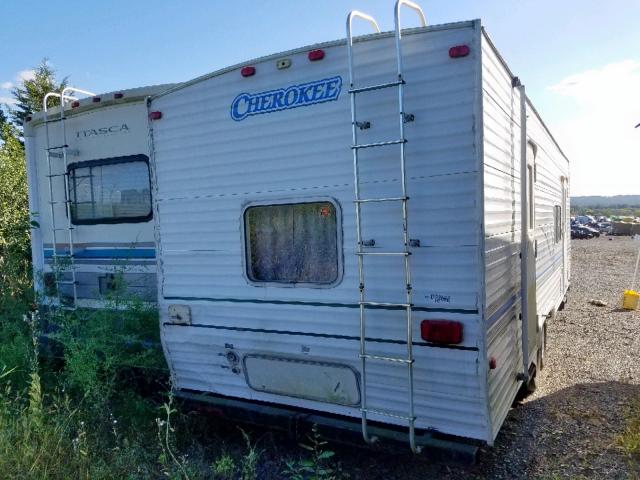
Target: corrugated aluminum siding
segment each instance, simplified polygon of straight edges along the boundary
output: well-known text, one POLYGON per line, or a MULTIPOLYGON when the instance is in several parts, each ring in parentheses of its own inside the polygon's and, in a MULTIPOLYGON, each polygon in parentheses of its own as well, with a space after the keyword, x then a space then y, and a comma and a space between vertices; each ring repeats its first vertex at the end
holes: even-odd
MULTIPOLYGON (((290 69, 276 70, 275 57, 255 62, 257 75, 242 79, 237 68, 201 79, 153 100, 151 109, 163 111, 163 119, 152 124, 161 273, 161 317, 166 324, 168 304, 185 303, 191 306, 193 327, 163 325, 162 336, 177 387, 304 407, 358 417, 358 409, 254 391, 247 386, 244 376, 231 373, 222 356, 226 344, 243 353, 260 352, 341 362, 358 370, 358 283, 356 263, 350 116, 346 45, 324 44, 325 60, 309 63, 305 50, 280 55, 293 61, 290 69), (344 275, 335 287, 254 285, 244 274, 243 207, 258 202, 319 200, 332 200, 339 208, 344 275), (230 103, 241 92, 255 93, 335 76, 343 77, 342 93, 337 101, 255 116, 236 122, 230 118, 230 103)), ((411 257, 415 305, 414 339, 420 342, 419 323, 424 318, 454 319, 465 323, 464 350, 415 346, 416 425, 466 437, 488 439, 483 379, 478 374, 478 351, 483 341, 479 314, 480 296, 478 173, 478 150, 474 133, 479 58, 478 23, 466 23, 408 33, 404 40, 406 111, 415 115, 415 121, 406 125, 410 237, 421 241, 411 257), (461 44, 471 45, 471 56, 455 60, 448 58, 448 48, 461 44)), ((399 154, 396 146, 361 151, 362 198, 399 194, 399 154)), ((354 55, 358 87, 395 79, 394 37, 381 35, 356 43, 354 55)), ((359 95, 359 120, 370 120, 373 127, 360 133, 360 143, 397 139, 397 90, 390 89, 359 95)), ((402 367, 371 362, 368 373, 370 407, 402 411, 406 409, 406 370, 402 367)), ((404 312, 374 309, 367 317, 367 336, 379 340, 368 344, 372 354, 403 355, 404 312)), ((404 293, 401 263, 397 258, 366 259, 366 293, 370 300, 401 301, 404 293)), ((375 238, 379 250, 401 249, 400 205, 363 206, 363 239, 375 238)), ((404 423, 373 415, 377 421, 404 423)))
POLYGON ((518 90, 513 88, 511 76, 504 66, 491 44, 483 33, 482 40, 482 68, 484 147, 485 261, 487 343, 487 356, 496 358, 497 368, 488 372, 488 398, 491 417, 492 437, 496 436, 507 414, 519 385, 515 377, 521 369, 521 323, 519 319, 520 307, 520 175, 520 96, 518 90))
MULTIPOLYGON (((488 357, 496 357, 498 368, 489 372, 489 400, 493 437, 497 435, 519 386, 516 376, 522 369, 522 327, 520 319, 520 253, 521 231, 520 221, 521 101, 519 89, 512 87, 512 75, 483 31, 482 47, 484 162, 485 252, 487 344, 488 357)), ((563 241, 554 243, 553 205, 561 205, 561 177, 568 178, 568 162, 534 110, 527 101, 527 139, 537 145, 535 193, 535 237, 539 243, 536 263, 537 283, 537 315, 545 315, 558 306, 566 291, 566 284, 562 288, 561 279, 563 258, 567 260, 566 270, 568 279, 568 224, 563 241), (562 245, 567 249, 563 257, 562 245)))

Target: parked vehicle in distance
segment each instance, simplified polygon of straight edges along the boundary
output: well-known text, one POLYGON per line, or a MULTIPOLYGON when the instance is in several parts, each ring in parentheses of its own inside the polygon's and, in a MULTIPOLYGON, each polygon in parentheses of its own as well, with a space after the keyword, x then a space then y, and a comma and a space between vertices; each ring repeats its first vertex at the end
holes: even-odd
POLYGON ((572 225, 571 230, 571 239, 589 239, 595 236, 592 230, 586 226, 578 225, 572 225))

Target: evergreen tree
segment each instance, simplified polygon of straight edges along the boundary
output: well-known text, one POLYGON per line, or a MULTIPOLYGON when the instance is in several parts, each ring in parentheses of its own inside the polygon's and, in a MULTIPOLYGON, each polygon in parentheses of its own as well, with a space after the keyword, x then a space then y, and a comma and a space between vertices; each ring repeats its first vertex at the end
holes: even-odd
MULTIPOLYGON (((35 70, 34 78, 23 81, 21 86, 19 85, 12 90, 12 94, 17 102, 14 108, 10 109, 11 120, 18 126, 22 127, 26 117, 35 112, 42 110, 44 96, 48 93, 54 91, 60 92, 62 88, 67 87, 67 78, 65 78, 59 83, 56 82, 55 71, 47 62, 46 57, 35 70)), ((59 98, 49 98, 48 108, 59 104, 59 98)))
POLYGON ((6 121, 0 128, 0 290, 14 295, 26 292, 30 281, 30 228, 24 148, 19 136, 19 132, 17 128, 6 121))

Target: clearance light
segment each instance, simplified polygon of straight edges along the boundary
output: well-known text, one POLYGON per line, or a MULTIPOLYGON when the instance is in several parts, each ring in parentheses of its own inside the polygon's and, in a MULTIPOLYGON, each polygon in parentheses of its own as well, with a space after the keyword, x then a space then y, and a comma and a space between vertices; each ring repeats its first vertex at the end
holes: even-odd
POLYGON ((311 61, 316 61, 321 60, 324 58, 325 54, 324 50, 320 49, 315 49, 317 50, 313 50, 308 53, 308 59, 311 61))
POLYGON ((116 92, 118 93, 114 93, 113 98, 115 99, 119 99, 123 98, 124 94, 120 92, 116 92))
POLYGON ((95 96, 92 98, 92 102, 95 103, 99 103, 101 101, 101 97, 97 96, 95 96))
POLYGON ((149 119, 152 120, 158 120, 162 118, 162 112, 158 111, 153 111, 149 113, 149 119))
POLYGON ((449 50, 449 56, 452 58, 457 58, 469 56, 470 50, 469 46, 465 45, 460 45, 452 47, 449 50))
POLYGON ((421 324, 421 336, 423 340, 433 343, 442 344, 458 344, 462 342, 463 336, 463 324, 457 321, 439 320, 423 320, 421 324))
POLYGON ((241 69, 241 75, 244 77, 249 77, 255 75, 256 71, 256 68, 252 66, 246 66, 241 69))
POLYGON ((80 106, 80 102, 78 101, 73 101, 71 104, 72 109, 73 108, 76 108, 80 106))
POLYGON ((491 369, 492 370, 497 368, 497 362, 496 358, 492 356, 489 360, 489 369, 491 369))

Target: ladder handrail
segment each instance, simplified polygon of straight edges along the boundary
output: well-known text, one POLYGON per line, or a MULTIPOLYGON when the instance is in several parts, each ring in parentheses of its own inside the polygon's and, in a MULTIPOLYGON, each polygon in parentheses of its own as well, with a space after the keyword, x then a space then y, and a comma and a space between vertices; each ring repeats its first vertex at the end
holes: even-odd
POLYGON ((360 18, 372 24, 376 31, 376 33, 381 33, 379 25, 373 17, 357 10, 353 10, 348 14, 346 22, 347 47, 348 53, 348 62, 349 72, 350 88, 353 88, 354 83, 353 72, 353 56, 352 52, 353 44, 352 25, 355 18, 360 18))
MULTIPOLYGON (((48 112, 48 99, 53 97, 60 98, 63 96, 59 93, 55 92, 49 92, 44 96, 43 101, 43 110, 46 116, 48 112)), ((65 100, 77 100, 77 98, 72 96, 65 95, 65 100)))
POLYGON ((63 98, 66 97, 66 92, 69 91, 71 92, 83 94, 89 96, 94 96, 97 94, 85 90, 74 87, 66 87, 62 90, 61 94, 63 98))
POLYGON ((423 11, 419 5, 409 0, 397 0, 394 9, 394 20, 395 30, 396 48, 397 68, 399 80, 402 80, 402 61, 401 46, 402 30, 400 18, 401 7, 404 6, 415 10, 420 18, 421 27, 426 27, 426 18, 423 11))

